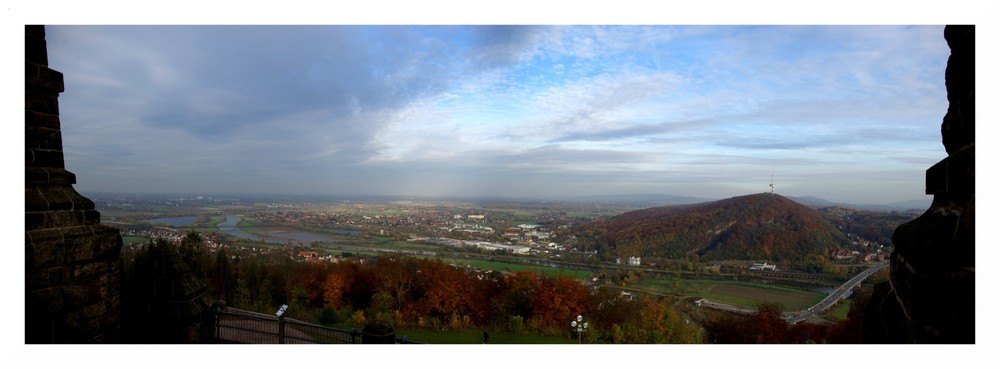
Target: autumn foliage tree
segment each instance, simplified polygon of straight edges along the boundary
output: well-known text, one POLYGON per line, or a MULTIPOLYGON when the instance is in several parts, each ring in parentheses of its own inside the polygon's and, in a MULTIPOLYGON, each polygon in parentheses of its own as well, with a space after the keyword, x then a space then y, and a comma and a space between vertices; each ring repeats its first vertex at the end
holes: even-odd
POLYGON ((394 255, 380 257, 361 263, 346 259, 333 263, 289 262, 287 257, 252 255, 234 259, 231 270, 230 280, 235 281, 236 307, 269 312, 275 306, 289 302, 291 317, 328 323, 357 324, 379 320, 398 326, 462 330, 471 328, 517 332, 528 331, 552 335, 569 335, 569 322, 578 315, 586 316, 596 332, 586 338, 594 342, 611 341, 602 333, 616 324, 622 333, 620 343, 700 342, 700 332, 688 328, 670 301, 640 300, 619 303, 619 309, 599 309, 602 300, 579 280, 565 276, 544 276, 531 271, 507 273, 474 270, 447 264, 437 260, 394 255))

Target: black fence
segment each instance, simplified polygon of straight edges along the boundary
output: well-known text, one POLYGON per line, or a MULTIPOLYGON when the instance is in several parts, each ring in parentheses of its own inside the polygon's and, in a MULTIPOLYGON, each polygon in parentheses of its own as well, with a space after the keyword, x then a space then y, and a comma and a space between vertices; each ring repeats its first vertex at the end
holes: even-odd
POLYGON ((360 332, 356 329, 348 330, 332 328, 293 319, 243 310, 229 307, 215 311, 215 338, 222 342, 244 343, 251 344, 342 344, 387 343, 414 344, 419 342, 408 341, 405 337, 396 339, 394 335, 388 336, 382 335, 376 336, 360 332))

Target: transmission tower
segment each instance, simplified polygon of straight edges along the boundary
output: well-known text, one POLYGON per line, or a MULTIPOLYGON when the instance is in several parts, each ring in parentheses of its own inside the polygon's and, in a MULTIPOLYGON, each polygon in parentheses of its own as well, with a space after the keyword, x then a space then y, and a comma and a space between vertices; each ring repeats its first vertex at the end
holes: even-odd
POLYGON ((770 189, 770 192, 773 196, 774 192, 774 186, 775 188, 774 179, 774 175, 772 172, 772 176, 771 181, 769 185, 770 189))

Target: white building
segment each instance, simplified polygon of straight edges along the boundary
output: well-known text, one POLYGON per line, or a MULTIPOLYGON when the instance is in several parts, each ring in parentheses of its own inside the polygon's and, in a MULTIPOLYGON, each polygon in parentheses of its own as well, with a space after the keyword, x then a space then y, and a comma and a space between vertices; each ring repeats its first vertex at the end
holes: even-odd
POLYGON ((767 270, 774 271, 776 267, 776 265, 769 264, 766 262, 762 263, 755 263, 748 269, 753 270, 767 270))

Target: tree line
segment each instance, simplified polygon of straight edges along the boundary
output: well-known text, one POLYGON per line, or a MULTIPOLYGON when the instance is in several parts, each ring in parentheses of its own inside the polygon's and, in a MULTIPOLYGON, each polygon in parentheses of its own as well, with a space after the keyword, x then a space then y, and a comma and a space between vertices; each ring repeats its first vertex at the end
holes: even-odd
POLYGON ((474 330, 575 337, 569 323, 581 314, 589 324, 588 331, 580 340, 593 343, 765 343, 852 342, 850 324, 857 324, 859 314, 851 313, 854 318, 834 325, 801 324, 789 325, 780 319, 781 306, 763 305, 755 316, 738 316, 691 308, 675 298, 624 294, 609 285, 589 286, 572 277, 539 275, 531 271, 514 272, 484 271, 448 264, 436 259, 391 255, 343 257, 337 262, 307 262, 295 259, 287 252, 253 253, 222 247, 210 252, 198 233, 191 233, 178 242, 155 239, 146 245, 123 252, 123 300, 129 302, 142 294, 140 281, 148 279, 141 267, 151 259, 168 254, 187 265, 191 274, 205 281, 207 299, 224 301, 226 305, 271 314, 279 305, 290 305, 285 316, 343 328, 361 328, 370 323, 385 323, 397 328, 406 328, 461 331, 474 330))
MULTIPOLYGON (((485 271, 448 264, 436 259, 384 254, 372 257, 344 257, 335 262, 324 261, 308 262, 295 259, 285 251, 266 254, 235 251, 224 247, 209 252, 199 234, 192 233, 172 246, 194 274, 205 280, 209 299, 221 299, 229 306, 272 314, 279 305, 288 304, 287 317, 341 327, 360 327, 373 322, 387 323, 395 327, 457 331, 476 330, 560 336, 572 336, 570 322, 581 314, 589 321, 589 331, 582 339, 589 342, 622 343, 701 343, 703 334, 700 327, 687 321, 674 307, 676 302, 671 298, 638 297, 625 300, 617 290, 587 286, 579 280, 565 276, 547 276, 528 271, 515 272, 485 271)), ((172 243, 157 238, 146 245, 123 252, 125 268, 123 286, 142 278, 141 261, 154 257, 150 251, 172 243)), ((123 291, 125 299, 137 291, 123 291)))

